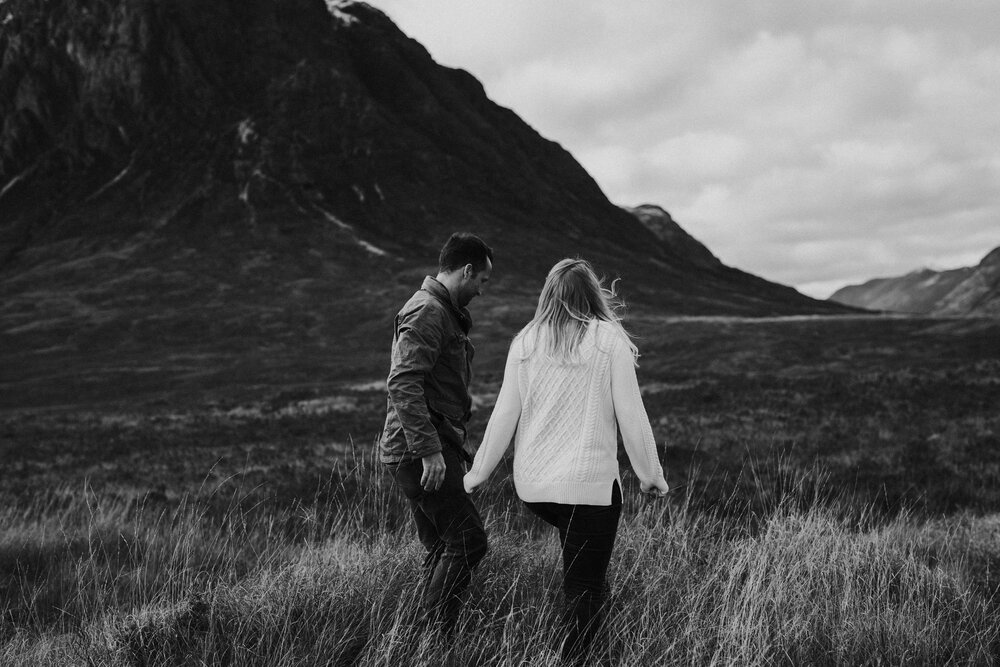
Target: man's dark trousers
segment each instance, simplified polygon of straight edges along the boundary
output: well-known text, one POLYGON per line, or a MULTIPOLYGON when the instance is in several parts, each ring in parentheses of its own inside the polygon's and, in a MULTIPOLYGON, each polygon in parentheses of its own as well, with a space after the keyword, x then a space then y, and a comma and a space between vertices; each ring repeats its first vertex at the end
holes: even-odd
POLYGON ((444 481, 437 491, 427 492, 420 485, 423 468, 421 459, 409 460, 387 465, 386 469, 407 499, 415 521, 419 539, 427 551, 424 565, 426 577, 424 595, 425 610, 431 620, 440 623, 444 631, 450 632, 456 623, 463 593, 469 584, 472 571, 487 552, 487 539, 482 519, 463 486, 464 469, 460 456, 454 448, 446 447, 442 452, 446 465, 444 481))

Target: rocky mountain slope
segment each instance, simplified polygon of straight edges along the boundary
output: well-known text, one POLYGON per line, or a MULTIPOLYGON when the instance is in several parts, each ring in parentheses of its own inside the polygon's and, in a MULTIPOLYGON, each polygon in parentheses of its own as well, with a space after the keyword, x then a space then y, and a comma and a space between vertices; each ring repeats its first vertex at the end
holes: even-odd
POLYGON ((965 315, 987 317, 1000 317, 1000 246, 986 255, 966 279, 961 282, 940 301, 935 309, 935 314, 946 316, 960 316, 965 315))
POLYGON ((304 379, 320 357, 341 377, 369 374, 385 363, 386 323, 423 274, 433 270, 438 247, 453 229, 479 232, 496 249, 497 269, 491 295, 480 302, 489 357, 532 310, 532 302, 550 264, 568 254, 590 257, 601 271, 621 277, 625 295, 633 305, 666 313, 751 315, 845 312, 842 305, 810 299, 791 289, 724 266, 657 208, 641 207, 630 213, 612 204, 569 153, 493 102, 468 72, 439 66, 383 14, 360 1, 6 0, 0 5, 0 386, 50 401, 54 383, 71 399, 94 384, 127 393, 130 381, 250 382, 264 363, 299 368, 304 379), (157 381, 136 380, 136 363, 157 381))
POLYGON ((875 310, 907 313, 926 314, 933 312, 937 304, 960 283, 972 273, 972 269, 967 267, 939 272, 924 268, 901 276, 871 279, 862 284, 845 286, 833 294, 830 299, 837 302, 875 310))
POLYGON ((643 204, 633 208, 623 207, 654 233, 658 240, 674 249, 692 263, 706 269, 719 269, 724 265, 702 244, 695 239, 678 225, 667 211, 655 204, 643 204))
POLYGON ((862 308, 897 312, 949 316, 968 316, 991 317, 1000 316, 1000 247, 986 255, 978 265, 939 272, 927 268, 898 277, 873 279, 863 284, 844 287, 833 294, 830 299, 837 302, 862 308))

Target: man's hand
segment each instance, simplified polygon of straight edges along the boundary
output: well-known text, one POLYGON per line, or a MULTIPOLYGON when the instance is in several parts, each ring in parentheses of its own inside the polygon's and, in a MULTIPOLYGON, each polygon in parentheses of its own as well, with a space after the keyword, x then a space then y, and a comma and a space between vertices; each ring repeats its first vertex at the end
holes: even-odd
POLYGON ((422 457, 423 473, 421 479, 421 486, 425 491, 430 492, 437 491, 441 486, 445 478, 446 466, 445 461, 441 452, 437 452, 432 454, 422 457))
POLYGON ((648 484, 645 482, 640 482, 640 488, 641 492, 655 497, 662 497, 667 495, 669 491, 669 487, 665 479, 661 479, 653 484, 648 484))

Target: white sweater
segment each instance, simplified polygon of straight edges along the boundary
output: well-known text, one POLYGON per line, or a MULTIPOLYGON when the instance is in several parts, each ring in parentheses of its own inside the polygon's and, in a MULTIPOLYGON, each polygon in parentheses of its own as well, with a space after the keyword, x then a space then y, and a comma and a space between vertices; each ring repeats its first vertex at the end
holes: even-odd
POLYGON ((480 485, 492 472, 514 438, 514 483, 519 496, 523 501, 610 506, 613 482, 619 479, 616 421, 632 467, 641 481, 651 484, 664 480, 652 432, 642 401, 632 356, 625 333, 611 323, 595 320, 590 324, 578 349, 578 359, 573 363, 558 362, 547 355, 545 334, 519 334, 510 346, 503 382, 481 446, 465 479, 467 489, 480 485))

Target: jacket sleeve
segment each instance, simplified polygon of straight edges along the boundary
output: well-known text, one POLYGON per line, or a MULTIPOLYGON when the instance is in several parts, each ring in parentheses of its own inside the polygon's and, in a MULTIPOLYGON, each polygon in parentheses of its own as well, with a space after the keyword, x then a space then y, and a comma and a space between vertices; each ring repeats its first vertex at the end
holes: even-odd
POLYGON ((611 364, 611 388, 615 414, 630 463, 640 481, 650 484, 664 480, 663 470, 658 458, 651 426, 643 404, 635 370, 634 358, 624 338, 620 338, 615 341, 611 364))
POLYGON ((433 368, 440 354, 445 328, 434 308, 425 306, 400 317, 396 334, 397 338, 392 350, 391 368, 387 381, 388 394, 402 427, 409 452, 420 458, 443 450, 439 436, 431 420, 424 392, 424 381, 433 368))
POLYGON ((486 481, 497 465, 511 442, 520 418, 522 406, 518 380, 519 355, 514 351, 518 343, 515 339, 509 351, 500 391, 485 432, 483 441, 476 454, 471 468, 464 478, 466 490, 469 491, 486 481))

